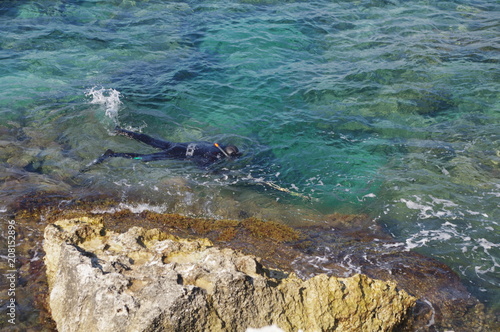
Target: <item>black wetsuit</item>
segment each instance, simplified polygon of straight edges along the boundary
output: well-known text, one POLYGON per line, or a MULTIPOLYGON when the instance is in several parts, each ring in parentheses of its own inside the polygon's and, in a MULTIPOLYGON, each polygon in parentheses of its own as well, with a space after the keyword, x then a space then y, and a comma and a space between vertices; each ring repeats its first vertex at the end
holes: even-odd
POLYGON ((130 153, 116 153, 111 150, 107 150, 102 156, 95 160, 93 164, 98 164, 111 157, 120 157, 139 160, 146 162, 151 161, 170 159, 191 160, 201 167, 206 167, 227 157, 231 158, 239 155, 239 151, 235 146, 229 145, 218 145, 217 143, 203 142, 176 143, 154 138, 144 134, 130 131, 117 127, 115 129, 118 134, 129 137, 154 147, 163 150, 160 152, 148 154, 130 153))

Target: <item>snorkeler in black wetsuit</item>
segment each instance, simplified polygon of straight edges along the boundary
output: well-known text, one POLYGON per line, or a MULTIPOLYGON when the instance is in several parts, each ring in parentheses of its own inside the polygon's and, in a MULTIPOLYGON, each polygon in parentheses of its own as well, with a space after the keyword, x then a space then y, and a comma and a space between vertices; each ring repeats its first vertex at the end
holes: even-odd
POLYGON ((117 134, 132 138, 156 148, 160 149, 163 151, 150 154, 128 153, 116 153, 111 150, 107 150, 102 156, 97 159, 82 171, 86 171, 90 166, 101 163, 108 158, 113 157, 120 157, 139 160, 146 162, 151 161, 170 159, 190 160, 202 167, 206 167, 225 158, 233 158, 238 157, 240 153, 237 147, 233 145, 219 145, 218 143, 200 142, 178 143, 157 139, 141 133, 137 133, 117 127, 115 129, 117 134))
MULTIPOLYGON (((241 155, 237 147, 233 145, 219 145, 218 143, 200 142, 178 143, 157 139, 141 133, 137 133, 117 127, 115 129, 118 135, 129 137, 154 147, 163 150, 160 152, 150 154, 128 153, 116 153, 109 148, 105 153, 79 172, 85 172, 89 170, 91 166, 101 163, 107 159, 113 157, 120 157, 139 160, 146 162, 151 161, 170 159, 189 160, 193 161, 198 165, 205 168, 225 158, 232 159, 241 155)), ((270 181, 260 180, 254 183, 262 185, 305 199, 312 200, 307 196, 282 187, 270 181)))

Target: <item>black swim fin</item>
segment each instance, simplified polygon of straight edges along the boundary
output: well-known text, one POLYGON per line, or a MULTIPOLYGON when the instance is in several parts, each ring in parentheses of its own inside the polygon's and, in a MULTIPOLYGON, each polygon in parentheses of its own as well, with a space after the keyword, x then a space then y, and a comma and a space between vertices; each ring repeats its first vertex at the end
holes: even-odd
POLYGON ((107 149, 103 155, 100 157, 108 157, 116 152, 112 151, 114 150, 108 149, 107 149))
POLYGON ((87 165, 87 166, 80 170, 81 174, 82 173, 89 171, 92 166, 102 163, 106 159, 114 154, 114 151, 110 149, 107 149, 104 154, 87 165))

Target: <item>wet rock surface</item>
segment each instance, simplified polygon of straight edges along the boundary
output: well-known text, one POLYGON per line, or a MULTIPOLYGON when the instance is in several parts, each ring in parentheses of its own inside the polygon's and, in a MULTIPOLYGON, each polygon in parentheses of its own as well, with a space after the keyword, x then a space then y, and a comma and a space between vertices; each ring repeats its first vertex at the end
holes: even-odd
MULTIPOLYGON (((323 245, 309 247, 303 251, 306 255, 297 257, 292 263, 294 270, 301 278, 307 278, 319 273, 325 273, 329 275, 346 276, 350 275, 354 272, 364 274, 372 278, 393 281, 410 294, 418 298, 414 311, 412 329, 416 331, 438 331, 442 330, 465 331, 489 331, 493 327, 485 325, 484 321, 493 321, 485 312, 483 305, 469 293, 456 273, 444 264, 415 252, 404 250, 404 244, 395 242, 388 236, 375 229, 369 229, 363 220, 359 218, 351 220, 350 224, 335 223, 329 226, 300 228, 301 232, 323 245)), ((335 220, 340 216, 334 216, 335 220)))
POLYGON ((101 218, 82 218, 60 220, 46 227, 44 245, 50 294, 50 309, 60 331, 242 331, 249 327, 259 327, 275 324, 288 331, 301 329, 315 331, 390 331, 405 324, 416 299, 397 289, 395 283, 376 280, 360 275, 344 278, 329 277, 321 274, 304 281, 294 275, 268 269, 260 264, 255 256, 244 255, 234 250, 217 248, 208 239, 186 240, 158 230, 133 227, 123 234, 106 230, 101 218))

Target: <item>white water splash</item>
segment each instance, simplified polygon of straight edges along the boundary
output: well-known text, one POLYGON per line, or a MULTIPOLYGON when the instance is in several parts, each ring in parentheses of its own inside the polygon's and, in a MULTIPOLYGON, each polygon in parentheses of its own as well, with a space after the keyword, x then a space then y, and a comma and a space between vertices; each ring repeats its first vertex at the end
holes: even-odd
POLYGON ((430 301, 424 298, 421 300, 426 303, 431 309, 431 313, 432 313, 431 317, 428 322, 426 326, 426 327, 430 327, 434 325, 435 325, 435 313, 436 313, 435 309, 430 301))
POLYGON ((429 195, 431 201, 427 200, 423 200, 421 197, 414 195, 414 200, 401 198, 398 202, 404 203, 408 209, 416 210, 420 211, 418 215, 419 219, 427 219, 435 217, 442 218, 455 218, 461 214, 460 211, 456 211, 459 206, 453 202, 449 200, 443 199, 439 199, 429 195))
POLYGON ((363 196, 360 199, 358 196, 357 200, 361 202, 366 201, 367 198, 373 198, 377 197, 374 193, 371 193, 367 194, 363 196))
POLYGON ((110 208, 106 209, 95 209, 90 212, 97 214, 112 213, 121 212, 119 211, 128 210, 135 214, 141 213, 145 211, 149 211, 159 213, 166 213, 168 209, 168 206, 163 206, 153 205, 145 203, 135 204, 120 203, 117 207, 110 208))
POLYGON ((88 97, 90 97, 93 99, 89 102, 92 104, 104 105, 105 109, 105 115, 111 120, 115 126, 119 124, 118 119, 118 113, 121 103, 120 97, 121 93, 115 89, 109 88, 110 89, 103 88, 99 88, 93 87, 84 94, 88 97))

